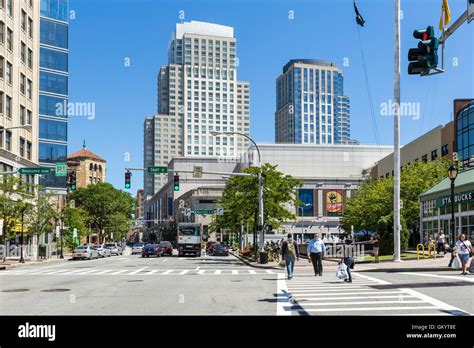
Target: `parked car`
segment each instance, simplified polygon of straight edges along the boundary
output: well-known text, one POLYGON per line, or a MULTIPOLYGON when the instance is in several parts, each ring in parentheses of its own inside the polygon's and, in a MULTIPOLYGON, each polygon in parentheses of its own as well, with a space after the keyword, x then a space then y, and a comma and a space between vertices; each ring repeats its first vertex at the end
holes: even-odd
POLYGON ((166 241, 161 241, 160 244, 160 246, 163 251, 163 255, 167 254, 168 255, 172 256, 173 252, 173 247, 171 243, 172 242, 166 241))
POLYGON ((145 244, 142 249, 142 257, 146 257, 153 256, 161 257, 163 254, 163 250, 160 246, 159 244, 153 244, 145 244))
POLYGON ((122 247, 117 243, 113 242, 111 243, 106 243, 104 244, 105 248, 109 249, 111 253, 111 255, 122 255, 123 253, 122 247))
POLYGON ((132 255, 135 254, 141 254, 142 252, 142 248, 143 250, 144 243, 137 243, 132 246, 132 255))
POLYGON ((91 248, 93 248, 98 251, 98 253, 99 257, 103 257, 103 258, 112 256, 111 255, 111 253, 110 249, 106 248, 104 244, 97 244, 99 245, 95 245, 91 248))
POLYGON ((228 249, 226 245, 222 244, 215 244, 212 250, 212 255, 215 256, 228 256, 228 249))
POLYGON ((80 246, 74 249, 73 254, 72 256, 73 260, 78 259, 86 259, 90 260, 99 258, 99 254, 97 250, 94 248, 90 246, 84 245, 86 246, 80 246))

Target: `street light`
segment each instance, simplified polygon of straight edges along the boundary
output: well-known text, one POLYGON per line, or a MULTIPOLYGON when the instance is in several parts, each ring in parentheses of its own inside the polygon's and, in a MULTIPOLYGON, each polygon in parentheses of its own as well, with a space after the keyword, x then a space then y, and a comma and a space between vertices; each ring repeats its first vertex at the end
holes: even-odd
POLYGON ((222 132, 212 131, 211 134, 212 136, 223 135, 240 135, 246 138, 251 141, 254 145, 257 151, 258 155, 258 183, 259 189, 258 189, 259 219, 260 243, 260 251, 263 252, 264 250, 264 216, 263 193, 263 177, 260 151, 257 144, 251 137, 246 134, 238 132, 222 132))
POLYGON ((457 177, 458 173, 458 171, 457 167, 454 163, 449 167, 448 172, 448 176, 451 181, 451 244, 454 248, 455 234, 455 224, 454 199, 454 195, 455 181, 457 177))
POLYGON ((20 126, 8 127, 0 126, 0 132, 5 131, 3 130, 20 129, 27 129, 31 130, 32 129, 32 125, 22 125, 20 126))

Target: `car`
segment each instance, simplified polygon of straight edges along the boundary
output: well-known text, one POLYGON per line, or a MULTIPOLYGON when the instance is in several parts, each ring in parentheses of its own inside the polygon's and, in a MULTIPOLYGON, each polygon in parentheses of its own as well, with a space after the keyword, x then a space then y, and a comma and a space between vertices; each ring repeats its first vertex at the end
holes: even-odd
POLYGON ((86 259, 90 260, 99 258, 99 254, 97 250, 94 248, 90 246, 84 245, 85 246, 80 246, 75 248, 73 252, 72 257, 73 260, 80 259, 86 259))
POLYGON ((132 255, 135 254, 141 254, 142 252, 142 248, 143 250, 144 243, 137 243, 132 246, 132 255))
POLYGON ((106 243, 105 242, 104 247, 110 250, 112 256, 113 255, 122 255, 123 253, 122 247, 118 244, 114 242, 110 242, 112 243, 106 243))
POLYGON ((107 248, 103 245, 105 244, 97 244, 99 245, 94 245, 92 248, 96 249, 98 251, 99 257, 103 257, 103 258, 112 256, 111 255, 111 253, 110 249, 107 248))
POLYGON ((153 256, 161 257, 163 254, 163 250, 160 246, 159 244, 152 243, 149 244, 145 244, 142 249, 142 257, 146 257, 153 256))
POLYGON ((213 248, 212 247, 212 251, 211 255, 216 256, 220 256, 218 255, 224 256, 228 256, 228 249, 226 245, 222 244, 215 244, 213 248))
POLYGON ((173 254, 173 247, 171 243, 172 242, 166 241, 161 241, 160 244, 160 246, 163 251, 163 255, 167 254, 168 255, 172 256, 173 254))

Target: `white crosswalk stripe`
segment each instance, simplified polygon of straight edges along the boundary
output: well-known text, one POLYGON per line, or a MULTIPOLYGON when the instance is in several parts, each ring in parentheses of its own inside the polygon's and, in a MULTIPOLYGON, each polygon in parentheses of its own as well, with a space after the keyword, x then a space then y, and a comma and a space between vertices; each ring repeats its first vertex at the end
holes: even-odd
MULTIPOLYGON (((353 273, 353 283, 347 283, 334 279, 333 274, 315 278, 302 276, 296 276, 291 280, 286 280, 286 295, 289 303, 284 308, 285 315, 289 312, 294 315, 320 315, 324 314, 333 315, 339 314, 344 315, 358 314, 367 315, 416 315, 420 313, 424 315, 452 315, 469 314, 457 308, 416 291, 412 289, 388 287, 384 289, 379 287, 392 283, 369 276, 353 273)), ((283 316, 283 312, 280 307, 276 312, 283 316)))

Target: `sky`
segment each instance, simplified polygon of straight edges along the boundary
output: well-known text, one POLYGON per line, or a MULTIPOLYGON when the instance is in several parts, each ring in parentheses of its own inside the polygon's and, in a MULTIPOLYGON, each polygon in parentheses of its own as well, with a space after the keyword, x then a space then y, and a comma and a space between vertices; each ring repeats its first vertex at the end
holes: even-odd
MULTIPOLYGON (((194 20, 232 26, 237 40, 238 80, 250 82, 250 134, 257 142, 274 143, 275 81, 289 59, 308 58, 329 60, 341 68, 344 75, 344 92, 351 100, 351 137, 365 144, 393 145, 393 118, 383 114, 393 97, 394 55, 394 0, 357 0, 357 5, 366 22, 364 28, 356 26, 352 0, 104 0, 70 0, 69 67, 69 90, 70 102, 86 104, 93 108, 87 116, 70 116, 68 135, 68 153, 80 150, 84 139, 88 149, 107 160, 107 181, 122 190, 124 186, 124 171, 126 167, 143 167, 143 122, 145 116, 157 114, 157 73, 160 67, 167 64, 168 45, 176 23, 194 20), (365 56, 365 71, 362 56, 365 56)), ((446 41, 445 56, 445 73, 424 77, 407 74, 407 53, 409 48, 416 47, 418 41, 412 37, 413 30, 434 25, 437 37, 442 0, 402 0, 401 41, 401 101, 411 108, 410 115, 401 115, 401 144, 406 144, 429 130, 452 120, 453 99, 474 97, 474 22, 462 26, 446 41)), ((452 23, 466 10, 466 0, 449 0, 452 23)), ((143 186, 141 172, 133 172, 131 194, 143 186)))

